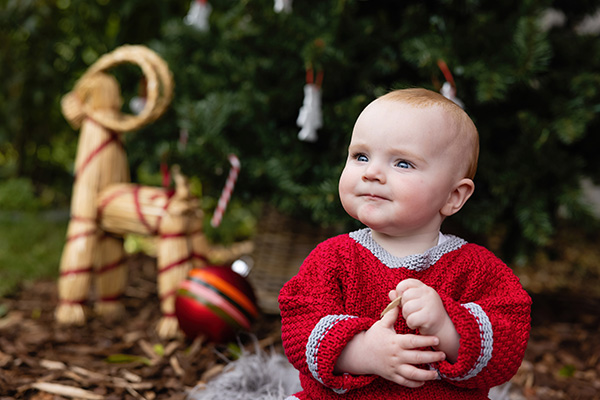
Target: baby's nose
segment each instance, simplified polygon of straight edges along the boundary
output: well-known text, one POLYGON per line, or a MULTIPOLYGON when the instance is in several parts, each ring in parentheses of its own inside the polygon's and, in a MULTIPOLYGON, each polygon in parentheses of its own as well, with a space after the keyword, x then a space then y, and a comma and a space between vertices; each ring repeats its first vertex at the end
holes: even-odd
POLYGON ((381 165, 375 162, 369 162, 364 171, 363 176, 363 180, 368 181, 377 181, 381 183, 385 183, 385 174, 384 170, 381 165))

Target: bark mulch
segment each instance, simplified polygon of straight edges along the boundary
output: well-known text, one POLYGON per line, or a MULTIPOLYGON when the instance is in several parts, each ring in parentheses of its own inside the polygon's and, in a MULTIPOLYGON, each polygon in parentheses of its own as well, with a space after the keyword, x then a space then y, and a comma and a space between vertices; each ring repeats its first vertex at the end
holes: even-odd
MULTIPOLYGON (((281 349, 279 320, 276 316, 263 315, 255 324, 252 335, 244 335, 237 344, 216 345, 199 340, 192 341, 182 337, 168 341, 159 339, 153 330, 160 315, 155 282, 156 275, 154 259, 139 254, 130 259, 130 284, 123 299, 127 312, 126 318, 116 323, 93 318, 83 327, 65 327, 54 323, 53 313, 57 300, 56 281, 39 281, 22 287, 12 295, 0 300, 0 399, 149 399, 184 399, 188 389, 217 375, 229 361, 235 358, 241 345, 252 352, 257 343, 262 348, 281 349)), ((600 300, 572 296, 534 295, 534 302, 532 335, 522 367, 512 381, 511 398, 531 400, 562 399, 600 399, 600 300)))

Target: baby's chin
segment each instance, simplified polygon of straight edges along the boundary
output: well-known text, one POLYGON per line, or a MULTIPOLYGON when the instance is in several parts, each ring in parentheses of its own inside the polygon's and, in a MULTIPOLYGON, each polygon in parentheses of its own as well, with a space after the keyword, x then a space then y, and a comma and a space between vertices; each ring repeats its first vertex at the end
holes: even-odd
POLYGON ((388 212, 386 213, 376 207, 363 207, 359 209, 354 218, 373 230, 384 230, 391 227, 391 219, 388 212))
POLYGON ((378 232, 385 234, 390 230, 395 230, 396 226, 392 224, 390 216, 375 205, 367 205, 363 204, 357 207, 344 207, 344 208, 348 215, 372 230, 378 232))
POLYGON ((372 219, 358 219, 361 223, 373 231, 381 234, 387 236, 395 236, 394 228, 392 229, 387 221, 376 221, 372 219))

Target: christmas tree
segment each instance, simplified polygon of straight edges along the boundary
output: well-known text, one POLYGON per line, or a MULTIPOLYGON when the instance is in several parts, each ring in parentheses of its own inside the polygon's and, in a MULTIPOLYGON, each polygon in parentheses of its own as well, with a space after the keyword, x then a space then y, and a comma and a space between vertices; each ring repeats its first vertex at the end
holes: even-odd
MULTIPOLYGON (((72 132, 59 114, 58 100, 97 57, 125 43, 147 44, 167 60, 176 80, 175 98, 170 112, 153 126, 125 138, 134 181, 160 184, 160 164, 178 164, 192 180, 200 181, 208 212, 215 206, 229 169, 228 154, 236 154, 243 164, 232 201, 249 206, 258 203, 271 204, 283 213, 318 225, 349 229, 357 226, 341 209, 337 194, 337 180, 342 169, 353 124, 363 107, 376 97, 392 89, 419 86, 456 96, 477 125, 481 136, 481 155, 474 196, 446 229, 460 229, 466 236, 495 237, 508 257, 536 246, 548 246, 564 220, 589 226, 594 220, 581 198, 581 179, 600 181, 600 166, 594 150, 599 147, 598 124, 600 44, 594 17, 600 1, 539 0, 492 2, 474 0, 394 1, 332 0, 317 1, 249 0, 179 0, 170 2, 133 0, 88 2, 77 0, 51 2, 10 2, 0 13, 4 23, 1 38, 6 41, 1 64, 8 87, 0 96, 6 125, 0 130, 3 167, 16 160, 16 169, 1 176, 25 175, 42 184, 52 183, 58 169, 69 171, 74 150, 72 132), (317 112, 299 127, 301 109, 317 112), (312 122, 309 139, 298 136, 312 122), (305 97, 305 85, 315 89, 305 97)), ((139 75, 119 70, 127 105, 139 90, 139 75)), ((61 182, 72 180, 63 172, 61 182)))
MULTIPOLYGON (((600 45, 595 31, 581 32, 581 21, 596 10, 599 2, 528 1, 524 2, 436 1, 297 1, 289 11, 277 11, 272 0, 222 1, 209 1, 212 9, 204 30, 185 23, 184 18, 168 21, 163 27, 161 38, 149 44, 165 57, 173 69, 177 86, 176 91, 174 125, 188 136, 186 147, 173 145, 180 131, 161 137, 172 161, 180 163, 185 172, 201 178, 208 193, 219 190, 227 170, 227 153, 236 153, 242 161, 242 171, 235 196, 245 201, 260 200, 275 205, 281 212, 323 225, 343 223, 346 227, 354 226, 340 206, 337 194, 337 181, 345 160, 347 146, 355 119, 368 102, 391 89, 418 86, 434 90, 451 89, 478 126, 481 138, 481 160, 476 180, 477 192, 466 208, 457 215, 455 224, 471 235, 495 232, 512 256, 530 247, 549 244, 560 219, 589 220, 589 212, 580 200, 580 178, 587 176, 598 181, 600 168, 592 149, 598 148, 598 135, 593 134, 598 124, 600 45), (300 141, 297 121, 306 83, 320 84, 322 124, 316 131, 316 141, 300 141)), ((156 146, 156 137, 144 137, 148 145, 156 146)))

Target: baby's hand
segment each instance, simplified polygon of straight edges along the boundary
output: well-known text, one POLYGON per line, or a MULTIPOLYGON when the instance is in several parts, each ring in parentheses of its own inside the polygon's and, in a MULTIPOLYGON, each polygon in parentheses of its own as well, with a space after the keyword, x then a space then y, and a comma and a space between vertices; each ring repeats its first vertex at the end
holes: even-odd
POLYGON ((404 335, 395 333, 394 325, 399 315, 399 309, 395 308, 389 312, 369 329, 356 335, 346 347, 338 359, 336 366, 337 372, 348 372, 354 374, 375 374, 398 384, 409 387, 419 387, 427 381, 437 379, 437 372, 432 370, 425 370, 414 366, 418 365, 439 362, 446 358, 442 351, 430 351, 421 349, 439 345, 438 337, 408 334, 404 335))
MULTIPOLYGON (((415 279, 406 279, 397 285, 395 294, 402 296, 402 314, 409 328, 414 329, 418 329, 423 335, 437 335, 444 324, 445 320, 449 318, 439 295, 434 289, 415 279)), ((390 294, 390 298, 395 297, 393 290, 390 294)))
POLYGON ((409 328, 417 330, 418 328, 420 334, 434 336, 440 338, 440 345, 435 347, 446 353, 449 361, 454 362, 457 356, 459 344, 459 336, 452 321, 445 309, 442 301, 439 295, 434 289, 415 279, 406 279, 398 284, 395 291, 390 291, 390 299, 394 300, 398 295, 402 296, 402 314, 409 328))

